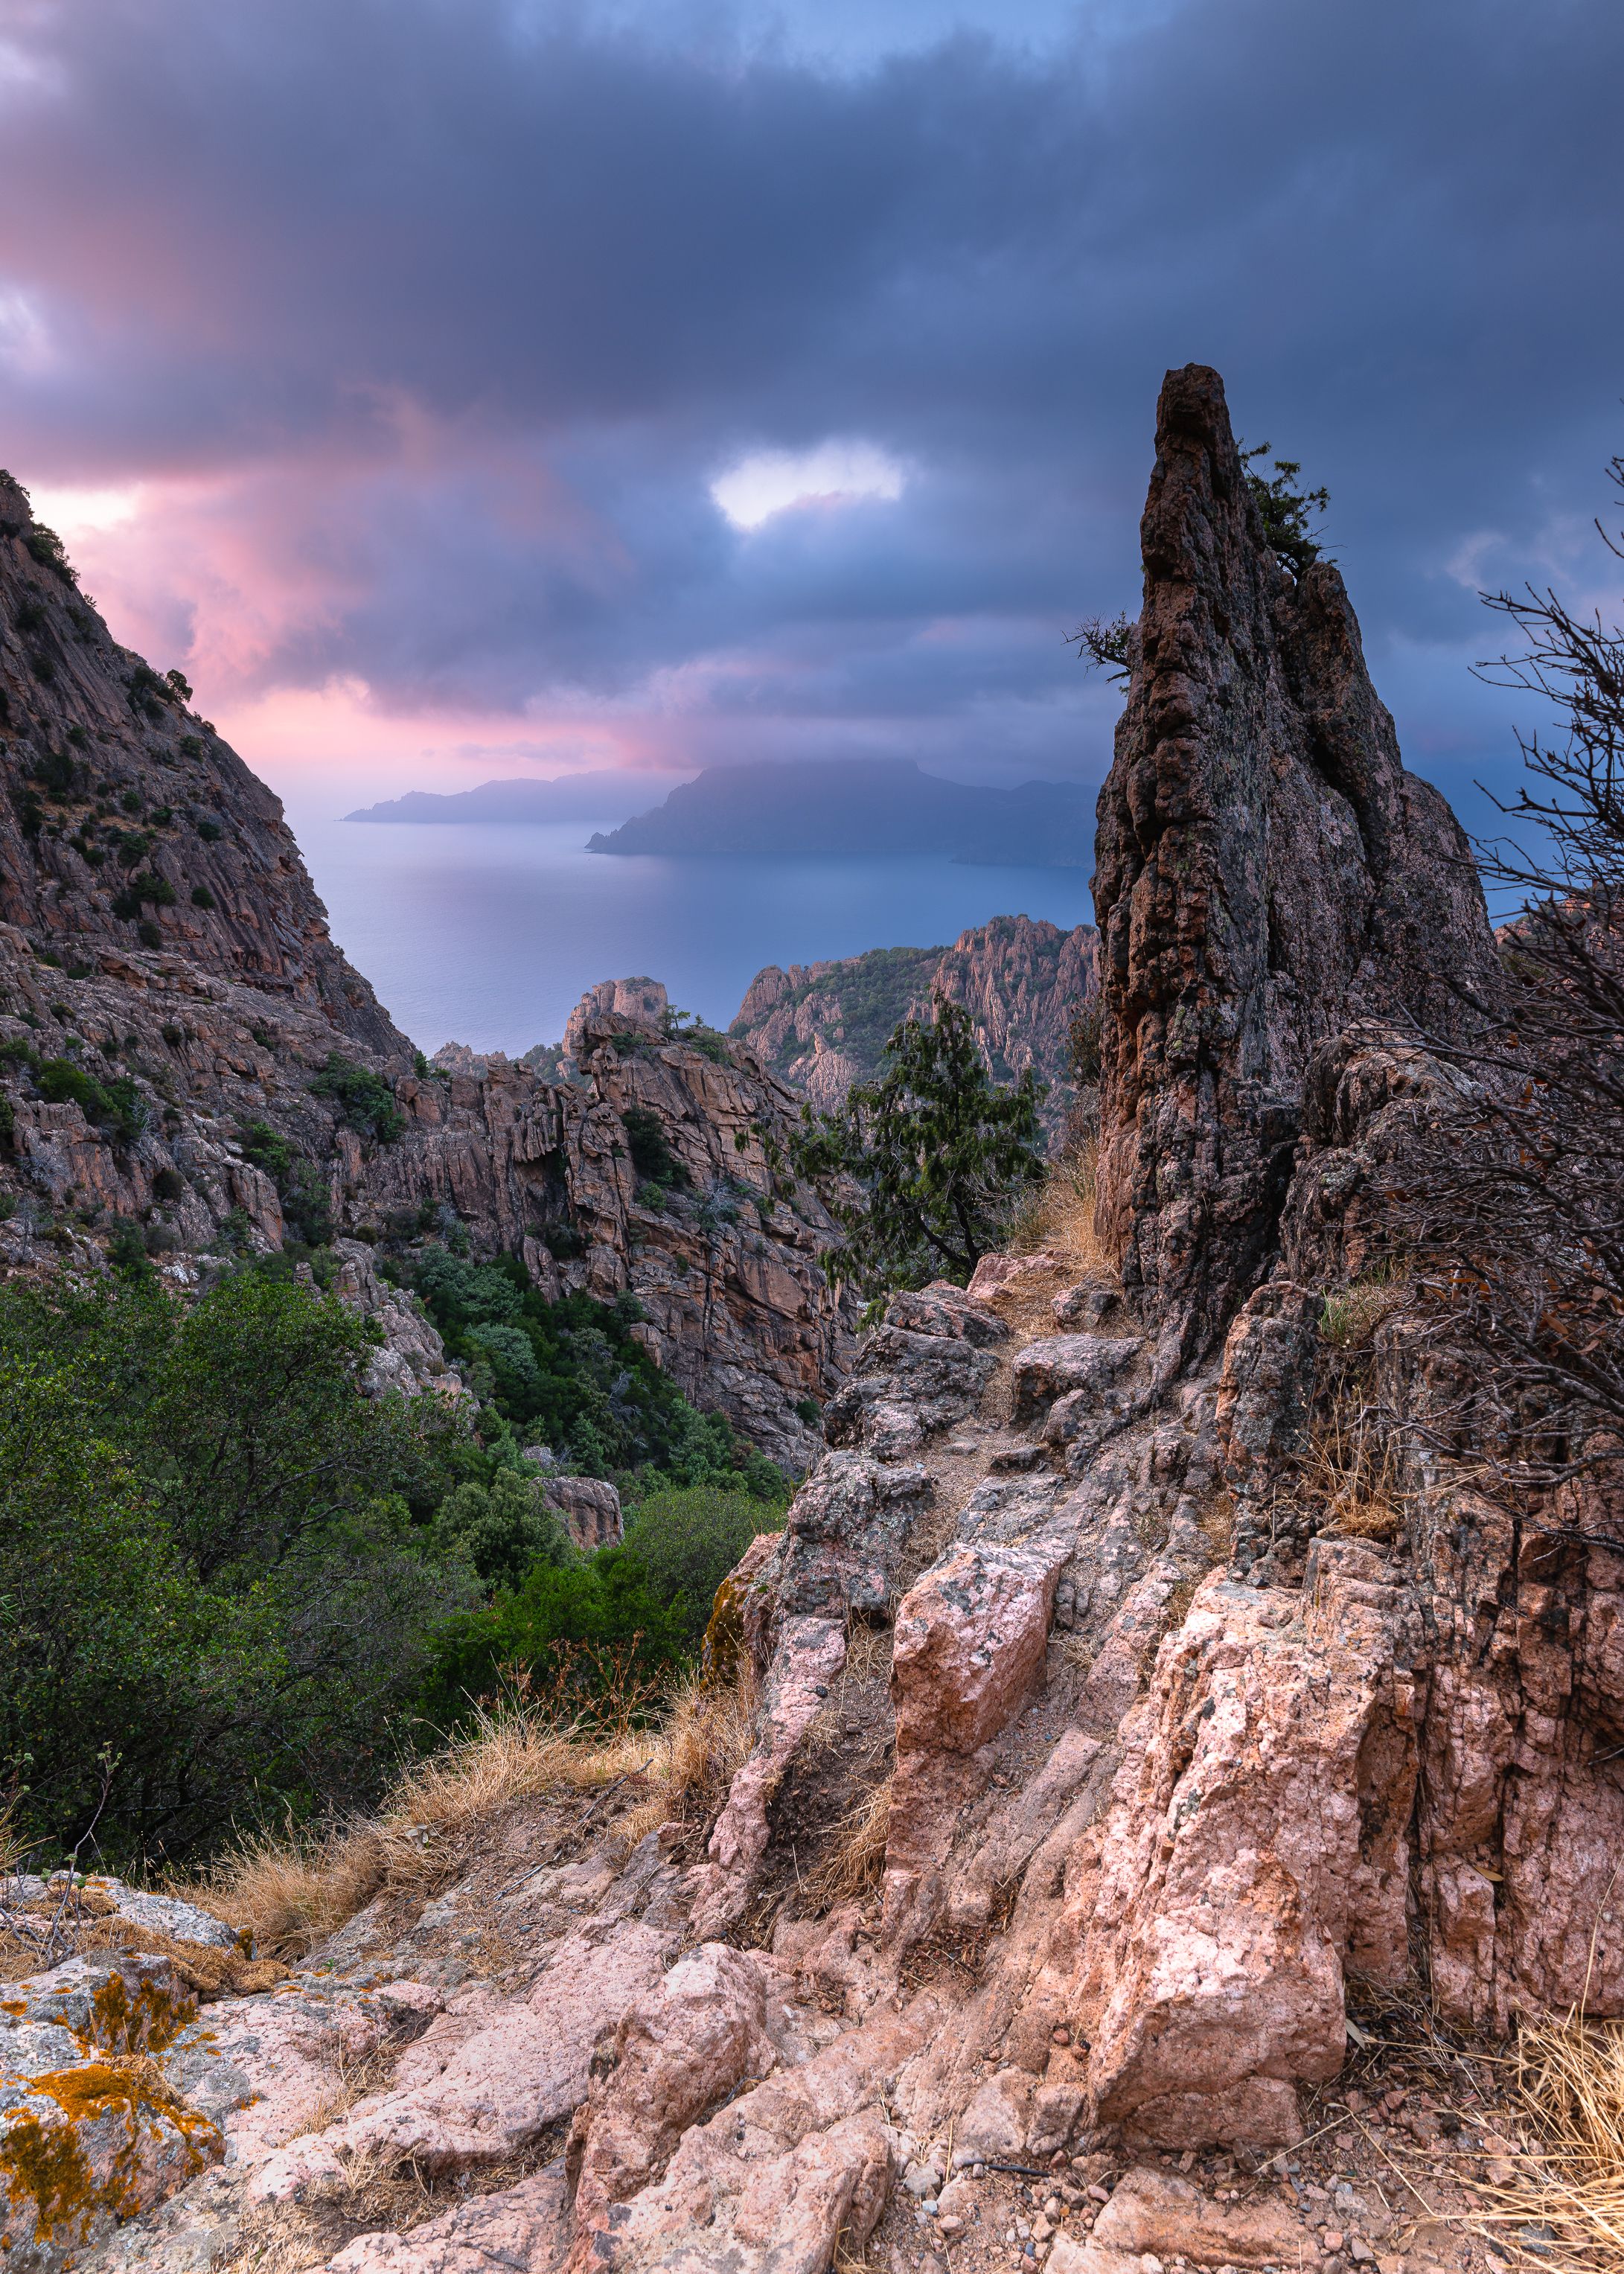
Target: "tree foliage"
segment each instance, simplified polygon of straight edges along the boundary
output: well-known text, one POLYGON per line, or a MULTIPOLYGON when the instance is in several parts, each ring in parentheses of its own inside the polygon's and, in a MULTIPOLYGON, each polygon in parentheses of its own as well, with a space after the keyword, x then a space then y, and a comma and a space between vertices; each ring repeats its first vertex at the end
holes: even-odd
POLYGON ((645 1315, 635 1298, 625 1294, 608 1306, 580 1294, 551 1304, 532 1287, 515 1258, 481 1265, 429 1243, 412 1261, 387 1267, 421 1296, 454 1357, 470 1362, 477 1389, 526 1442, 543 1441, 576 1473, 616 1479, 624 1495, 640 1499, 654 1482, 734 1487, 771 1503, 787 1497, 787 1480, 770 1461, 739 1440, 726 1415, 697 1412, 652 1362, 632 1331, 645 1315))
POLYGON ((389 1723, 422 1681, 432 1634, 473 1593, 465 1562, 446 1551, 430 1519, 458 1472, 458 1435, 423 1399, 416 1410, 361 1394, 373 1337, 363 1321, 312 1291, 244 1270, 186 1310, 147 1277, 0 1291, 0 1775, 14 1797, 16 1826, 45 1852, 72 1847, 95 1813, 102 1852, 115 1860, 182 1858, 218 1839, 231 1821, 336 1805, 370 1794, 387 1766, 389 1723))
POLYGON ((1272 475, 1266 473, 1271 445, 1267 441, 1250 448, 1241 445, 1240 455, 1250 493, 1261 516, 1266 538, 1273 553, 1288 562, 1297 576, 1321 556, 1322 547, 1315 524, 1329 507, 1329 491, 1324 486, 1308 490, 1300 488, 1301 462, 1275 457, 1272 475))
POLYGON ((646 1500, 628 1525, 625 1541, 587 1556, 533 1562, 519 1581, 499 1589, 491 1603, 453 1622, 439 1646, 432 1711, 441 1720, 455 1720, 475 1701, 516 1684, 530 1693, 556 1693, 561 1680, 578 1691, 583 1707, 607 1676, 660 1683, 698 1655, 717 1589, 757 1532, 781 1525, 784 1512, 741 1493, 707 1487, 663 1490, 646 1500))
POLYGON ((790 1142, 796 1171, 818 1185, 846 1236, 838 1261, 852 1280, 871 1294, 943 1276, 966 1283, 981 1255, 996 1246, 1019 1193, 1046 1174, 1038 1105, 1042 1091, 1029 1070, 1012 1086, 996 1085, 984 1066, 971 1020, 962 1006, 938 999, 930 1017, 905 1020, 886 1045, 876 1080, 853 1086, 838 1113, 816 1117, 808 1107, 790 1142))

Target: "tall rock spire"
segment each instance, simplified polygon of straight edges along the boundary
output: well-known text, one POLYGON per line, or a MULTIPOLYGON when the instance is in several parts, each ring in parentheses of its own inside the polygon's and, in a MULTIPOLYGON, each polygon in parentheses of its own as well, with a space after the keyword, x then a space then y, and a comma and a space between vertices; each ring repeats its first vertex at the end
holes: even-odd
POLYGON ((1197 364, 1167 374, 1158 404, 1155 463, 1142 523, 1144 597, 1133 680, 1100 803, 1095 894, 1104 1004, 1101 1227, 1123 1249, 1124 1281, 1161 1315, 1162 1375, 1212 1344, 1267 1266, 1296 1140, 1305 1068, 1312 1046, 1359 1017, 1411 1016, 1452 1027, 1462 1016, 1455 988, 1492 983, 1494 949, 1465 836, 1441 794, 1402 768, 1392 719, 1370 684, 1356 618, 1336 568, 1319 561, 1297 578, 1269 548, 1237 449, 1218 373, 1197 364))

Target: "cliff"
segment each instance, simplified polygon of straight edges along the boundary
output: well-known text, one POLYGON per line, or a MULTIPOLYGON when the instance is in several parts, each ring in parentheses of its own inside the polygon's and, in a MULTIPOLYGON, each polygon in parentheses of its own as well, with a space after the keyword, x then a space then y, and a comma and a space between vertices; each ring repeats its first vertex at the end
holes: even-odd
POLYGON ((50 536, 35 525, 26 494, 9 475, 0 478, 0 920, 28 935, 34 954, 83 964, 93 949, 122 954, 141 948, 181 956, 199 976, 251 986, 267 1007, 310 1014, 393 1064, 410 1064, 410 1048, 335 945, 278 800, 188 705, 189 691, 115 643, 50 536))
POLYGON ((729 1029, 780 1077, 825 1111, 838 1105, 853 1082, 868 1078, 878 1069, 884 1043, 904 1017, 923 1012, 939 996, 969 1009, 981 1050, 994 1079, 1009 1082, 1030 1068, 1049 1088, 1042 1110, 1046 1126, 1057 1138, 1075 1096, 1068 1045, 1071 1022, 1097 991, 1095 930, 1086 924, 1065 932, 1046 921, 1003 916, 964 932, 951 948, 896 948, 784 970, 771 965, 756 975, 729 1029))
MULTIPOLYGON (((572 1021, 584 1070, 564 1088, 496 1056, 471 1073, 414 1073, 416 1053, 337 947, 277 800, 192 711, 184 687, 117 645, 10 478, 0 489, 0 1266, 103 1268, 113 1239, 135 1231, 172 1284, 193 1286, 216 1259, 324 1232, 408 1243, 439 1210, 440 1231, 460 1225, 476 1254, 519 1254, 544 1291, 635 1292, 648 1310, 647 1346, 694 1402, 726 1412, 764 1450, 803 1468, 817 1442, 796 1408, 830 1395, 843 1373, 846 1314, 817 1261, 834 1233, 816 1201, 770 1172, 763 1147, 796 1103, 741 1048, 712 1056, 632 1021, 572 1021), (621 1114, 642 1113, 685 1180, 656 1208, 621 1114)), ((410 1378, 444 1379, 443 1362, 417 1351, 418 1336, 380 1295, 365 1301, 395 1340, 410 1378)))

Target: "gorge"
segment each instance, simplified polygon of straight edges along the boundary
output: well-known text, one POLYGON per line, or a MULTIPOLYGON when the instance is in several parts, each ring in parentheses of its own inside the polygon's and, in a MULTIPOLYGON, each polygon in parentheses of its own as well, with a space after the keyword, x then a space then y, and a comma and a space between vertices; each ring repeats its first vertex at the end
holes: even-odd
POLYGON ((19 501, 0 547, 11 806, 0 817, 11 1269, 99 1269, 107 1225, 154 1210, 178 1281, 222 1234, 278 1243, 284 1197, 232 1131, 267 1118, 320 1168, 335 1230, 356 1235, 447 1209, 476 1254, 516 1257, 537 1287, 635 1294, 662 1367, 806 1479, 718 1593, 681 1740, 638 1729, 574 1787, 557 1757, 450 1830, 410 1781, 342 1902, 245 1979, 228 1882, 169 1908, 113 1880, 92 1890, 118 1946, 89 1937, 5 2001, 7 2237, 15 2270, 325 2266, 334 2274, 823 2273, 859 2265, 1162 2274, 1164 2268, 1484 2267, 1470 2187, 1503 2150, 1511 2202, 1523 2157, 1480 2054, 1529 2016, 1624 2017, 1624 1946, 1612 1909, 1624 1833, 1624 1540, 1605 1494, 1577 1476, 1550 1506, 1506 1495, 1473 1457, 1490 1385, 1447 1378, 1400 1299, 1388 1171, 1462 1089, 1444 1046, 1496 983, 1496 947, 1464 839, 1442 797, 1404 768, 1338 570, 1271 550, 1214 371, 1189 365, 1162 388, 1132 679, 1098 815, 1095 936, 991 928, 980 1005, 966 944, 885 983, 956 983, 999 1050, 1008 1003, 1039 1004, 1037 1058, 1097 990, 1101 1059, 1095 1244, 984 1257, 969 1285, 898 1290, 864 1330, 823 1270, 830 1219, 776 1163, 797 1099, 778 1077, 836 1058, 849 968, 761 975, 732 1037, 672 1031, 658 991, 613 982, 581 1006, 557 1081, 507 1061, 422 1065, 327 936, 274 800, 34 554, 19 501), (386 1140, 311 1088, 335 1054, 387 1087, 401 1126, 386 1140), (652 1128, 687 1178, 676 1211, 649 1203, 633 1141, 652 1128), (1346 1452, 1344 1399, 1383 1418, 1380 1475, 1346 1452))

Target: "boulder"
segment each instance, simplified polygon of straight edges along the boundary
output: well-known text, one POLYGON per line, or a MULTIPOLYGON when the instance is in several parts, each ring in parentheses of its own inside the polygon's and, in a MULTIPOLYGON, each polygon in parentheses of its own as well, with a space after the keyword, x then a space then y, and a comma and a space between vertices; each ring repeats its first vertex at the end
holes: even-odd
POLYGON ((623 1535, 622 1509, 617 1487, 605 1480, 584 1477, 549 1474, 543 1483, 543 1499, 562 1517, 574 1545, 583 1553, 590 1553, 600 1547, 617 1543, 623 1535))

